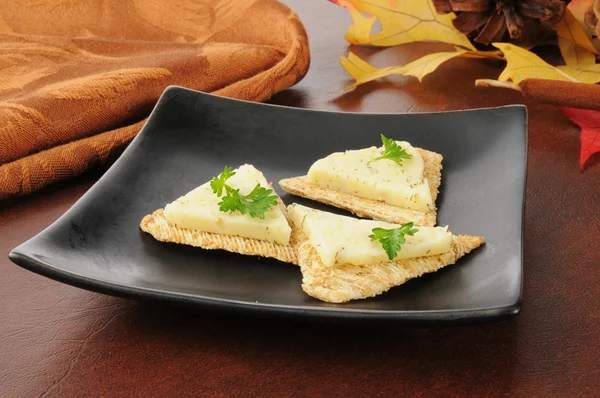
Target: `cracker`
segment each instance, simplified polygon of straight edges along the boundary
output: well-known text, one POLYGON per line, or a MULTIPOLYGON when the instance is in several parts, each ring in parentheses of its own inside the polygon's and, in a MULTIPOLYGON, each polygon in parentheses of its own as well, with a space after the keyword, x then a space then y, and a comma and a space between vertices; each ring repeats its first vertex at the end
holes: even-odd
POLYGON ((437 153, 417 148, 424 161, 424 176, 428 179, 434 208, 425 212, 418 211, 393 205, 383 202, 325 188, 314 183, 308 182, 306 176, 290 178, 279 181, 281 188, 292 194, 310 199, 349 211, 360 217, 367 218, 399 224, 410 222, 423 226, 434 226, 436 223, 437 209, 435 205, 441 183, 442 155, 437 153))
MULTIPOLYGON (((224 250, 240 254, 272 258, 289 263, 298 264, 297 249, 300 231, 293 227, 289 245, 283 245, 269 241, 230 235, 181 228, 171 225, 165 217, 161 208, 153 213, 144 217, 139 225, 142 231, 149 233, 156 239, 160 241, 188 245, 210 250, 224 250)), ((283 203, 279 200, 280 205, 287 217, 287 212, 283 203)))
POLYGON ((349 264, 344 264, 328 267, 323 264, 315 249, 302 234, 302 242, 298 249, 298 258, 303 276, 302 289, 310 296, 330 303, 341 303, 356 299, 361 299, 375 296, 387 291, 391 288, 402 284, 411 279, 421 276, 426 273, 435 272, 448 265, 454 264, 457 260, 482 244, 484 240, 482 237, 463 235, 453 236, 451 251, 438 255, 384 262, 376 264, 360 266, 349 264))

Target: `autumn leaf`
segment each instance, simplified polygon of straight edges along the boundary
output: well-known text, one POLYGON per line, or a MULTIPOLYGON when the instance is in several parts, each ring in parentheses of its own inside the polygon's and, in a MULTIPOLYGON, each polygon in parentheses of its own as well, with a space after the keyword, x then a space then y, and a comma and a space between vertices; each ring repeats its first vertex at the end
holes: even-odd
POLYGON ((586 162, 594 153, 600 152, 600 111, 578 109, 565 107, 558 108, 570 119, 581 128, 580 137, 581 144, 580 155, 580 167, 582 171, 586 162))
POLYGON ((356 82, 352 85, 346 88, 346 90, 350 89, 362 84, 393 74, 389 72, 390 67, 381 69, 374 67, 350 51, 347 57, 340 57, 340 62, 342 66, 356 82))
POLYGON ((453 44, 471 50, 475 49, 467 37, 453 26, 452 21, 456 16, 452 13, 441 15, 436 13, 430 0, 329 0, 334 3, 349 9, 354 23, 348 30, 345 37, 352 44, 356 44, 380 46, 393 46, 406 43, 429 40, 453 44), (381 23, 381 30, 374 34, 370 34, 376 17, 381 23), (360 12, 373 16, 371 18, 365 17, 360 12))
POLYGON ((558 66, 557 68, 563 72, 578 80, 579 82, 591 84, 600 83, 600 64, 594 64, 592 65, 587 65, 581 66, 576 68, 567 66, 558 66))
POLYGON ((496 59, 501 61, 505 61, 504 55, 503 55, 502 51, 498 50, 492 51, 486 51, 472 50, 474 51, 469 51, 464 54, 463 56, 467 58, 490 59, 496 59))
POLYGON ((340 61, 345 70, 357 81, 346 89, 350 89, 362 84, 384 77, 394 75, 415 76, 420 82, 427 75, 437 69, 443 63, 458 56, 474 58, 487 58, 502 59, 498 52, 468 51, 457 48, 457 51, 451 52, 442 52, 429 54, 405 65, 401 66, 389 67, 380 69, 374 67, 350 51, 347 57, 341 57, 340 61))
POLYGON ((427 55, 410 63, 403 66, 391 67, 380 69, 372 66, 351 52, 345 57, 341 57, 340 61, 343 67, 357 82, 346 89, 349 89, 376 79, 393 75, 409 75, 417 77, 418 81, 422 81, 423 77, 433 71, 440 65, 446 61, 465 53, 467 51, 461 50, 462 51, 434 53, 427 55))
POLYGON ((581 25, 569 9, 567 8, 562 19, 556 25, 559 47, 564 60, 568 66, 580 67, 586 65, 593 65, 596 61, 596 54, 599 54, 590 38, 581 25))
POLYGON ((555 67, 549 64, 533 53, 520 47, 506 43, 494 43, 493 45, 502 51, 507 61, 507 66, 498 79, 500 81, 511 81, 518 83, 527 78, 534 78, 577 82, 593 84, 600 82, 600 64, 584 65, 578 67, 572 66, 561 66, 555 67))
POLYGON ((520 47, 507 43, 493 43, 494 46, 502 51, 508 64, 498 79, 499 81, 511 81, 518 83, 527 78, 534 78, 555 80, 572 81, 577 82, 578 80, 566 73, 547 63, 539 57, 531 52, 520 47))
MULTIPOLYGON (((589 9, 592 0, 573 0, 569 3, 568 8, 587 34, 591 37, 594 33, 594 29, 587 26, 585 22, 585 12, 589 9)), ((594 47, 599 48, 596 42, 594 47)))
POLYGON ((395 67, 390 68, 394 73, 416 77, 421 83, 424 77, 438 68, 443 63, 451 59, 465 54, 468 51, 460 50, 453 52, 442 52, 429 54, 403 66, 395 67))
POLYGON ((353 43, 368 42, 374 24, 377 18, 375 16, 367 17, 363 15, 347 0, 329 0, 332 2, 348 9, 354 23, 349 27, 345 37, 348 42, 353 43))

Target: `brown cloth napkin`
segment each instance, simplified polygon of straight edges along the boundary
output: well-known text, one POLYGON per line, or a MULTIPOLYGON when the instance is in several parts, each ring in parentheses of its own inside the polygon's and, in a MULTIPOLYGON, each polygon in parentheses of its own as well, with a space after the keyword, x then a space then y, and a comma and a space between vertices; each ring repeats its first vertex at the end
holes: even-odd
POLYGON ((273 0, 5 0, 0 8, 0 199, 29 193, 54 182, 78 175, 87 169, 113 159, 137 133, 162 92, 169 85, 179 85, 220 95, 259 102, 299 81, 307 72, 309 61, 308 38, 299 19, 289 8, 273 0))

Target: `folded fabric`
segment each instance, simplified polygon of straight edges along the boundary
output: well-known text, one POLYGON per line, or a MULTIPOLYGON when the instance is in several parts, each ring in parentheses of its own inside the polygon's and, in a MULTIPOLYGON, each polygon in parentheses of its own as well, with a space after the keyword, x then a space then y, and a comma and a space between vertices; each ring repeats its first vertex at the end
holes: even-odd
POLYGON ((309 53, 307 37, 301 22, 290 9, 274 0, 6 0, 0 8, 0 199, 26 194, 57 181, 78 175, 87 169, 104 163, 115 157, 137 133, 162 92, 169 85, 179 85, 219 95, 260 102, 299 81, 309 68, 309 53))

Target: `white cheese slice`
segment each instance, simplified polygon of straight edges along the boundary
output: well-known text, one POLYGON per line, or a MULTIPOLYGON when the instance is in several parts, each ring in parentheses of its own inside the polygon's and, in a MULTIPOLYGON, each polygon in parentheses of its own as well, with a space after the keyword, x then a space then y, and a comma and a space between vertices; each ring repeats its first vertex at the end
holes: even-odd
POLYGON ((345 152, 337 152, 315 162, 311 167, 307 175, 309 181, 329 189, 356 195, 365 198, 377 200, 390 204, 424 212, 434 208, 428 181, 424 176, 424 162, 418 151, 407 142, 396 141, 408 154, 412 155, 412 159, 403 159, 402 166, 388 159, 369 162, 385 153, 383 148, 372 147, 360 150, 349 150, 345 152))
MULTIPOLYGON (((235 235, 278 243, 284 245, 289 244, 291 229, 282 209, 278 206, 274 207, 266 213, 264 219, 254 218, 247 214, 242 214, 238 212, 220 212, 218 203, 222 200, 212 191, 209 181, 164 207, 164 214, 169 223, 181 228, 231 235, 235 235)), ((235 189, 239 189, 241 194, 246 195, 250 193, 258 183, 265 188, 270 188, 263 174, 253 166, 246 164, 234 170, 236 174, 227 180, 227 185, 235 189)))
MULTIPOLYGON (((288 206, 288 212, 295 225, 300 227, 307 236, 310 243, 316 250, 323 264, 330 267, 336 264, 344 264, 365 265, 388 261, 390 261, 380 242, 371 240, 369 236, 374 228, 394 229, 400 227, 400 225, 377 221, 358 219, 317 210, 296 204, 288 206)), ((430 256, 450 251, 451 247, 452 236, 447 227, 427 227, 415 226, 419 231, 412 236, 405 235, 406 243, 402 245, 395 260, 415 257, 430 256)))

